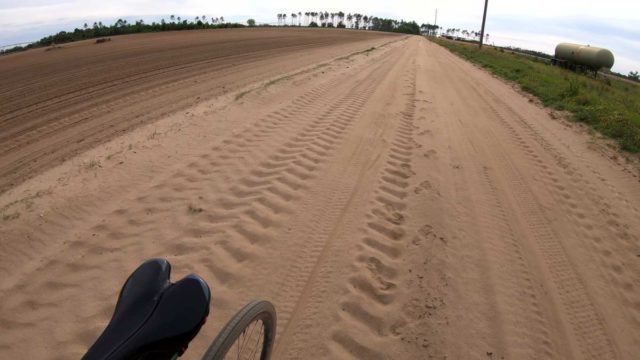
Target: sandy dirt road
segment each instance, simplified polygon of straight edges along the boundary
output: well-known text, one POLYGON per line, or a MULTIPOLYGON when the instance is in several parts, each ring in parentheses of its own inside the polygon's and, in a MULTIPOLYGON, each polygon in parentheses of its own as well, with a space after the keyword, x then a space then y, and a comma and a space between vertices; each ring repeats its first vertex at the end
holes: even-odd
POLYGON ((249 93, 237 101, 233 92, 167 115, 150 124, 90 150, 10 190, 0 197, 3 215, 0 249, 0 358, 78 358, 108 322, 121 282, 143 259, 158 256, 170 259, 176 276, 197 272, 210 282, 214 299, 211 317, 185 356, 196 360, 225 321, 246 302, 254 298, 269 298, 278 308, 279 324, 275 358, 446 359, 634 359, 640 351, 640 247, 638 242, 640 185, 637 172, 600 152, 588 135, 561 121, 507 85, 420 37, 406 37, 369 51, 333 61, 249 93))

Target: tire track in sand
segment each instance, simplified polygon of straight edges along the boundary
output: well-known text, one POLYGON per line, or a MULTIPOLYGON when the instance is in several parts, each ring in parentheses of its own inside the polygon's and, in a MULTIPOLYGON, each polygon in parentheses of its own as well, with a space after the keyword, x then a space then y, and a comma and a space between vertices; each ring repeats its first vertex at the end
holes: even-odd
MULTIPOLYGON (((408 319, 417 319, 410 304, 404 304, 400 312, 396 303, 399 272, 397 261, 406 247, 407 233, 403 225, 406 221, 407 197, 410 178, 412 177, 411 160, 414 148, 413 141, 416 87, 415 80, 415 68, 409 76, 412 80, 406 105, 404 111, 400 114, 395 137, 392 142, 382 172, 378 176, 378 184, 373 205, 368 214, 363 236, 360 240, 361 245, 354 260, 356 264, 351 270, 347 294, 338 299, 340 320, 333 326, 330 332, 331 343, 328 344, 333 358, 386 359, 391 355, 385 354, 383 347, 375 346, 381 338, 390 337, 400 338, 402 333, 401 328, 407 324, 408 319)), ((401 341, 412 341, 403 337, 401 341)))
MULTIPOLYGON (((498 118, 513 140, 534 167, 538 169, 541 180, 574 225, 573 229, 580 238, 588 240, 585 244, 597 255, 595 259, 600 265, 599 269, 622 304, 626 317, 632 320, 636 326, 640 326, 640 293, 634 284, 636 276, 640 271, 640 267, 634 266, 638 245, 638 237, 626 223, 627 214, 638 215, 638 211, 600 175, 580 157, 581 165, 594 172, 595 176, 608 188, 610 194, 605 194, 584 175, 577 165, 572 163, 523 118, 507 105, 499 102, 505 109, 492 107, 498 118), (549 166, 544 155, 534 151, 536 144, 546 150, 555 161, 557 166, 549 166), (515 126, 507 119, 516 119, 515 126), (606 241, 614 238, 618 241, 606 241), (572 183, 576 186, 565 186, 572 183), (585 203, 583 199, 590 201, 585 203)), ((494 101, 499 100, 491 96, 494 101)))
POLYGON ((497 184, 489 167, 483 166, 478 178, 484 180, 485 189, 482 193, 486 194, 484 201, 479 203, 478 210, 482 217, 481 230, 487 235, 484 244, 487 251, 486 257, 491 260, 492 274, 496 279, 493 283, 495 287, 496 305, 498 309, 509 309, 504 312, 510 315, 501 318, 502 327, 499 332, 500 336, 506 343, 517 344, 511 348, 505 348, 505 358, 529 359, 540 358, 550 359, 558 357, 548 320, 546 310, 540 300, 535 281, 537 275, 528 262, 525 254, 527 250, 521 243, 512 225, 517 222, 511 215, 511 209, 505 205, 497 184))
MULTIPOLYGON (((396 125, 395 136, 391 141, 373 194, 372 206, 369 211, 356 257, 351 263, 351 274, 345 277, 348 284, 348 293, 337 299, 338 305, 342 310, 337 315, 341 320, 334 324, 327 335, 329 343, 323 346, 332 353, 328 357, 343 358, 352 350, 363 358, 378 359, 384 356, 380 351, 372 346, 371 338, 363 339, 357 334, 349 333, 346 329, 356 326, 378 337, 398 336, 396 329, 406 323, 402 315, 390 320, 390 309, 398 306, 395 302, 396 283, 399 272, 396 261, 402 250, 405 234, 403 226, 408 180, 413 174, 410 163, 413 148, 412 135, 415 128, 412 123, 415 110, 415 68, 406 75, 408 99, 396 125)), ((310 352, 305 347, 313 334, 308 331, 313 325, 327 320, 319 314, 328 312, 326 300, 319 289, 327 289, 329 281, 336 281, 336 275, 341 279, 345 276, 336 273, 334 261, 323 262, 321 258, 329 256, 332 251, 330 242, 338 237, 339 229, 346 226, 340 218, 347 215, 343 213, 352 210, 350 205, 354 200, 354 182, 366 181, 361 175, 349 176, 349 180, 336 188, 330 205, 336 211, 325 211, 323 216, 310 228, 315 235, 308 253, 294 270, 309 274, 311 265, 313 272, 306 281, 307 287, 313 285, 296 298, 296 307, 304 306, 304 315, 298 310, 292 310, 299 318, 292 319, 282 333, 285 342, 278 345, 281 354, 288 358, 298 358, 310 352), (327 228, 326 223, 334 224, 327 228)), ((367 167, 354 158, 355 163, 349 165, 350 170, 367 167)))
MULTIPOLYGON (((368 129, 368 136, 355 130, 348 143, 343 145, 316 193, 329 195, 319 203, 307 203, 294 222, 294 228, 288 236, 289 241, 297 241, 302 250, 296 258, 283 259, 291 268, 279 283, 277 293, 285 296, 278 304, 285 325, 280 327, 275 356, 281 358, 298 358, 312 355, 318 357, 328 356, 325 341, 319 342, 317 336, 325 338, 327 334, 323 329, 329 325, 327 317, 332 311, 335 299, 326 297, 335 287, 343 287, 347 280, 341 270, 345 261, 351 262, 344 252, 347 248, 355 245, 351 239, 344 237, 346 232, 357 231, 359 216, 355 216, 354 210, 366 205, 374 188, 375 170, 382 164, 382 156, 386 153, 388 130, 396 125, 383 115, 367 113, 360 116, 356 125, 358 130, 368 129), (312 342, 315 348, 308 348, 312 342)), ((386 62, 385 67, 370 77, 377 79, 375 85, 367 89, 367 99, 375 91, 378 102, 382 96, 377 90, 384 80, 399 82, 391 79, 406 61, 406 56, 396 60, 397 54, 392 54, 393 58, 386 62)))
MULTIPOLYGON (((508 177, 509 185, 517 201, 518 208, 522 213, 535 245, 541 255, 552 282, 554 291, 571 330, 572 337, 576 343, 576 348, 585 359, 614 359, 618 357, 601 315, 593 303, 585 285, 573 266, 566 251, 557 234, 551 226, 530 188, 526 185, 520 173, 509 160, 505 153, 500 152, 493 155, 508 177)), ((506 128, 528 156, 537 159, 534 163, 543 170, 549 170, 529 144, 525 144, 524 138, 513 131, 512 119, 529 129, 528 134, 543 150, 553 158, 557 166, 562 169, 570 169, 572 166, 568 160, 540 134, 535 131, 523 118, 493 94, 481 91, 476 81, 470 81, 470 88, 494 114, 497 121, 506 128)), ((577 184, 584 181, 580 179, 575 179, 577 184)), ((459 64, 460 71, 467 72, 459 64)))
MULTIPOLYGON (((586 359, 613 359, 617 357, 612 343, 608 335, 600 314, 593 304, 582 280, 577 274, 555 232, 549 225, 549 221, 543 214, 533 195, 526 186, 518 173, 512 166, 505 166, 511 178, 511 186, 524 213, 529 227, 550 273, 565 314, 578 344, 578 349, 586 359)), ((506 120, 497 109, 490 105, 500 120, 506 125, 506 120)), ((570 166, 563 162, 563 158, 555 156, 562 168, 570 166)), ((505 158, 505 164, 509 164, 505 158)), ((533 152, 525 151, 529 154, 533 152)), ((548 169, 540 168, 544 171, 548 169)))

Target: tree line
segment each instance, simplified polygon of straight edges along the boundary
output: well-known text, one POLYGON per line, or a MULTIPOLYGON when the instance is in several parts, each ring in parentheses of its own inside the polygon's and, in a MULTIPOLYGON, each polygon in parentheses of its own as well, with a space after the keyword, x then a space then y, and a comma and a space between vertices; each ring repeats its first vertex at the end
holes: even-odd
POLYGON ((101 22, 94 22, 91 27, 88 23, 84 24, 82 28, 77 28, 70 32, 66 31, 61 31, 56 34, 44 37, 37 41, 24 46, 19 46, 8 49, 1 50, 0 54, 4 54, 19 51, 26 50, 32 48, 48 46, 82 40, 119 35, 150 32, 173 31, 203 29, 234 28, 245 27, 243 24, 226 22, 224 17, 207 17, 206 15, 198 16, 192 19, 183 18, 179 16, 171 15, 168 21, 163 18, 158 22, 146 23, 141 19, 132 23, 122 19, 118 19, 114 24, 109 25, 105 25, 101 22))
MULTIPOLYGON (((77 28, 72 31, 61 31, 56 34, 44 37, 39 40, 24 46, 17 46, 12 48, 0 50, 0 55, 35 48, 83 40, 120 35, 150 32, 173 31, 203 29, 234 28, 245 27, 245 24, 226 22, 224 17, 208 17, 207 15, 197 16, 193 18, 183 18, 179 16, 171 15, 168 20, 162 19, 158 22, 146 23, 142 19, 131 22, 121 19, 110 25, 106 25, 101 22, 96 22, 92 24, 85 23, 82 28, 77 28)), ((287 13, 277 14, 278 25, 283 26, 334 27, 414 34, 420 34, 420 26, 415 22, 400 21, 355 13, 346 14, 342 11, 334 13, 322 12, 291 13, 290 25, 287 21, 287 13)), ((249 19, 247 23, 249 27, 257 26, 254 19, 249 19)), ((265 24, 259 26, 272 26, 265 24)))
POLYGON ((286 13, 277 13, 277 24, 280 26, 303 26, 312 27, 343 28, 405 33, 412 34, 420 34, 420 26, 414 21, 406 22, 408 21, 382 18, 358 13, 330 12, 294 12, 289 15, 286 13))
MULTIPOLYGON (((467 39, 472 39, 476 41, 479 41, 481 34, 479 31, 470 31, 465 29, 455 28, 449 28, 444 31, 444 36, 451 37, 463 37, 467 39)), ((484 40, 485 42, 489 42, 489 34, 487 33, 484 40)))

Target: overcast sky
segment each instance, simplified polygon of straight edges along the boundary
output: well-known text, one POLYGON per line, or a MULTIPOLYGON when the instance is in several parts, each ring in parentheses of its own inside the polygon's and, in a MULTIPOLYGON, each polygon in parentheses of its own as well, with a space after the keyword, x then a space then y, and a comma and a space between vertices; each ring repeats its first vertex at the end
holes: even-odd
MULTIPOLYGON (((251 16, 259 22, 276 23, 276 14, 308 11, 355 12, 376 16, 433 23, 436 7, 438 11, 438 24, 446 29, 452 27, 470 30, 480 30, 484 1, 480 0, 357 0, 348 2, 335 0, 314 1, 306 0, 275 0, 271 1, 239 0, 219 2, 207 0, 0 0, 0 45, 31 41, 61 30, 68 30, 98 21, 111 24, 116 18, 141 19, 150 22, 173 14, 184 17, 207 16, 224 16, 226 20, 244 22, 251 16)), ((566 41, 587 44, 609 48, 614 53, 616 60, 613 70, 626 74, 630 71, 640 71, 640 0, 609 0, 605 1, 575 0, 490 0, 486 30, 490 35, 490 41, 500 45, 518 46, 553 53, 556 43, 566 41)))

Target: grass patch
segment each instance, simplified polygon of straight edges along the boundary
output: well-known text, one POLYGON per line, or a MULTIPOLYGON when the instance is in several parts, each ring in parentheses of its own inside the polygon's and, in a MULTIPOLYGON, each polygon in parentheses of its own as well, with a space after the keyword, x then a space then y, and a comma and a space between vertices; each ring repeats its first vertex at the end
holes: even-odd
POLYGON ((158 129, 154 129, 154 131, 149 135, 147 137, 148 140, 153 140, 157 138, 160 134, 157 130, 158 129))
POLYGON ((92 160, 84 161, 80 166, 86 170, 95 170, 101 167, 102 167, 101 163, 99 160, 91 159, 92 160))
POLYGON ((302 72, 298 72, 300 73, 296 73, 279 77, 271 80, 267 82, 264 86, 264 88, 274 85, 279 82, 286 80, 288 80, 296 76, 297 75, 302 74, 302 72))
POLYGON ((264 85, 264 89, 277 83, 282 81, 291 79, 299 75, 300 75, 314 71, 329 66, 329 63, 321 63, 310 69, 306 69, 296 72, 292 74, 285 75, 275 79, 271 80, 264 85))
POLYGON ((0 218, 4 221, 8 221, 18 219, 22 214, 17 210, 15 208, 21 205, 26 212, 32 209, 35 203, 35 200, 42 197, 42 196, 52 194, 51 190, 42 190, 38 191, 34 194, 26 196, 20 199, 15 200, 1 207, 0 208, 0 218))
MULTIPOLYGON (((361 51, 355 52, 352 53, 342 57, 337 58, 336 60, 340 61, 341 60, 347 60, 355 56, 363 54, 367 55, 371 52, 377 49, 375 48, 377 47, 372 47, 361 51)), ((382 47, 389 43, 386 43, 381 46, 382 47)))
POLYGON ((15 212, 11 213, 3 213, 2 215, 2 219, 3 221, 7 221, 14 220, 20 217, 20 213, 18 212, 15 212))
POLYGON ((250 90, 246 90, 239 93, 235 96, 235 101, 237 101, 239 100, 252 91, 251 88, 250 90))
POLYGON ((196 214, 201 213, 204 209, 193 204, 189 204, 187 209, 190 214, 196 214))
POLYGON ((544 105, 558 110, 571 112, 574 120, 586 123, 605 136, 615 139, 623 149, 635 153, 640 152, 640 86, 620 80, 600 77, 595 78, 569 71, 549 64, 542 60, 489 47, 479 50, 477 46, 441 39, 433 39, 432 41, 504 78, 519 84, 523 90, 539 98, 544 105))
POLYGON ((48 47, 44 50, 46 52, 54 50, 60 50, 64 48, 61 46, 56 45, 52 45, 48 47))

